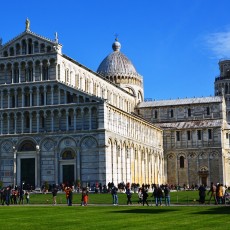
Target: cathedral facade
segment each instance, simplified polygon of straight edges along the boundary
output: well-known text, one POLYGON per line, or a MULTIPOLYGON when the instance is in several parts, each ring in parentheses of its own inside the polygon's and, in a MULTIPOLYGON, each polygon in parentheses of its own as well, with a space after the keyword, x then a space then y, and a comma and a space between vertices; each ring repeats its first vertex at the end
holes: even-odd
POLYGON ((53 41, 31 31, 29 20, 26 20, 26 30, 5 44, 0 43, 0 180, 5 185, 16 185, 29 184, 35 188, 40 187, 46 182, 50 184, 70 183, 93 184, 97 183, 106 184, 112 182, 116 185, 121 182, 128 183, 149 184, 153 183, 160 184, 164 183, 184 185, 219 183, 230 185, 229 114, 230 106, 228 97, 230 93, 230 83, 228 75, 228 61, 224 60, 220 63, 221 75, 215 79, 215 96, 211 97, 156 101, 144 101, 143 78, 137 72, 130 60, 120 51, 121 45, 116 38, 112 46, 112 51, 101 63, 96 72, 90 69, 62 53, 62 46, 58 41, 57 33, 53 41))
POLYGON ((27 19, 25 31, 20 34, 5 44, 0 44, 0 179, 4 185, 18 185, 27 184, 35 188, 40 187, 46 182, 50 184, 70 183, 93 184, 98 183, 107 184, 112 181, 116 184, 123 182, 136 183, 165 183, 163 144, 163 130, 152 123, 134 114, 134 109, 139 102, 143 101, 143 81, 128 58, 120 52, 120 43, 116 40, 113 44, 113 52, 103 60, 96 73, 62 53, 62 46, 58 41, 57 34, 53 41, 30 31, 30 23, 27 19))

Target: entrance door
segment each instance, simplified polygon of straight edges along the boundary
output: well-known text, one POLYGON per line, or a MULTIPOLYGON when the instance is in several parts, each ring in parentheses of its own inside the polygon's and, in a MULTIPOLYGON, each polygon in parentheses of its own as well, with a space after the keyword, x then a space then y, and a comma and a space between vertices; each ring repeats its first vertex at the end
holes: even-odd
POLYGON ((65 165, 61 166, 63 167, 63 183, 65 183, 67 185, 72 186, 74 182, 74 165, 65 165))
POLYGON ((25 159, 21 159, 21 183, 24 183, 23 189, 30 189, 32 185, 33 189, 35 186, 35 158, 27 158, 25 159))
POLYGON ((202 176, 201 179, 201 183, 205 186, 207 186, 207 176, 202 176))

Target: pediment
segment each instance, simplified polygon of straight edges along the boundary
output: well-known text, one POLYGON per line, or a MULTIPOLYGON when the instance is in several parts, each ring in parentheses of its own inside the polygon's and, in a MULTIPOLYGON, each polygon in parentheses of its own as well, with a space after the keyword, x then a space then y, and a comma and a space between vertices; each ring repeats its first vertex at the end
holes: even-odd
POLYGON ((0 57, 8 57, 15 56, 32 54, 45 53, 56 52, 57 50, 61 50, 61 44, 58 44, 57 37, 53 40, 46 38, 35 33, 29 30, 25 31, 9 41, 1 46, 0 47, 0 57))

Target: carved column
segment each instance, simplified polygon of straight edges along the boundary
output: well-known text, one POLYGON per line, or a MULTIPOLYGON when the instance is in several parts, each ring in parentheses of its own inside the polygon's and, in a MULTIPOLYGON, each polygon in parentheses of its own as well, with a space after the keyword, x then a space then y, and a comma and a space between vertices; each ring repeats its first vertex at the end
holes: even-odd
POLYGON ((37 63, 33 62, 33 70, 32 68, 33 74, 33 82, 35 82, 35 72, 36 64, 37 63))
POLYGON ((38 110, 36 114, 37 124, 37 133, 39 133, 39 128, 40 124, 39 123, 40 119, 40 115, 38 110))
POLYGON ((47 105, 47 90, 45 86, 44 91, 44 105, 47 105))
POLYGON ((51 105, 55 104, 54 103, 54 88, 55 87, 51 86, 51 105))
POLYGON ((30 128, 30 133, 32 133, 32 112, 29 112, 29 116, 30 128))
POLYGON ((69 112, 67 110, 66 115, 66 131, 69 131, 69 122, 67 121, 69 121, 68 117, 69 119, 69 112))
POLYGON ((14 134, 18 133, 17 132, 17 114, 15 114, 14 117, 14 134))
POLYGON ((8 108, 10 108, 10 92, 9 90, 7 94, 8 96, 8 108))
POLYGON ((21 133, 24 133, 24 114, 22 114, 21 117, 21 133))
POLYGON ((7 114, 7 134, 11 133, 10 132, 10 116, 8 112, 7 114))
POLYGON ((52 110, 51 112, 51 132, 55 131, 54 130, 54 114, 52 110))
POLYGON ((43 65, 41 61, 40 66, 40 81, 44 80, 43 79, 42 69, 43 65))
POLYGON ((29 92, 30 92, 30 106, 32 106, 32 100, 33 90, 31 88, 29 92))
POLYGON ((39 106, 39 95, 40 97, 39 91, 39 87, 36 88, 37 96, 37 106, 39 106))

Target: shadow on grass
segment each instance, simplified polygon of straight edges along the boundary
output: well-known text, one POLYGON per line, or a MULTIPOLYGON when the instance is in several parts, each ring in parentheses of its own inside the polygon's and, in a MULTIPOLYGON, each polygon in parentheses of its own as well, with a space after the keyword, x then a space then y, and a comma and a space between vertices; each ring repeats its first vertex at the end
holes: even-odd
POLYGON ((223 214, 230 214, 230 207, 228 206, 220 206, 222 207, 217 207, 211 208, 207 210, 197 212, 193 212, 193 214, 212 214, 216 215, 223 214))
POLYGON ((173 209, 153 209, 149 208, 141 209, 134 208, 136 209, 119 210, 113 211, 110 212, 122 213, 126 213, 135 214, 133 213, 142 214, 153 214, 164 213, 177 211, 179 210, 173 209))

